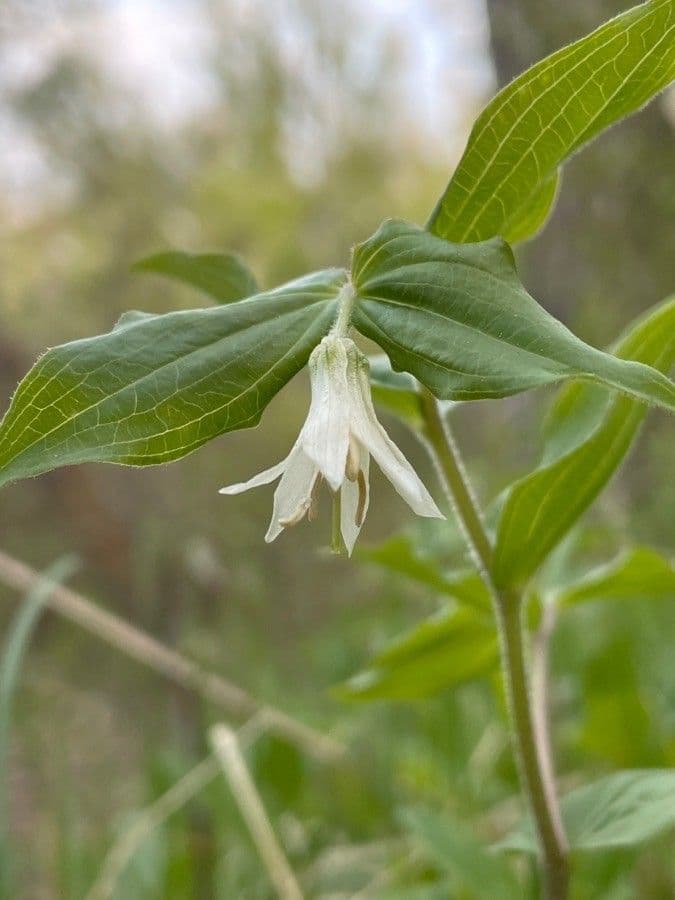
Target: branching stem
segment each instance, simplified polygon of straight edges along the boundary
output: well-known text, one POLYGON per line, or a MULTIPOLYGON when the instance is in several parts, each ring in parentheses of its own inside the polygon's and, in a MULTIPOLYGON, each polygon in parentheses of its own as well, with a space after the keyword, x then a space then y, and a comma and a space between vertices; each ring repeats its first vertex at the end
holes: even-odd
POLYGON ((539 711, 536 729, 528 681, 522 622, 523 598, 519 593, 498 590, 492 576, 492 545, 484 525, 451 433, 437 401, 429 391, 421 390, 426 442, 449 500, 462 528, 469 547, 492 597, 500 638, 502 672, 510 711, 512 739, 518 763, 522 787, 534 820, 538 837, 545 898, 549 900, 567 900, 569 888, 569 854, 557 798, 547 735, 542 736, 541 730, 546 721, 545 712, 539 711))

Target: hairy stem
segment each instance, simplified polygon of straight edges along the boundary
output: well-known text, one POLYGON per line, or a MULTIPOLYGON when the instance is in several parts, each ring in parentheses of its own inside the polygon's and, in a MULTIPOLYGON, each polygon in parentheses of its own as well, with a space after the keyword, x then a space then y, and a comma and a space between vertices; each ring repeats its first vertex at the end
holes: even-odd
POLYGON ((438 402, 430 392, 424 391, 422 398, 422 403, 428 447, 449 501, 457 516, 470 550, 483 577, 493 593, 491 577, 492 548, 467 477, 460 459, 459 453, 449 428, 439 408, 438 402))
MULTIPOLYGON (((530 680, 531 684, 533 726, 536 740, 540 753, 546 783, 555 786, 555 780, 549 723, 549 652, 551 636, 555 626, 557 614, 556 606, 550 602, 544 604, 541 622, 533 638, 532 647, 532 656, 530 680)), ((559 826, 562 832, 562 822, 559 826)))
POLYGON ((500 635, 502 667, 511 716, 514 742, 518 758, 522 785, 534 819, 539 844, 545 897, 549 900, 566 900, 569 888, 569 870, 568 847, 560 814, 551 762, 546 759, 544 746, 541 742, 541 734, 535 730, 534 716, 528 682, 523 639, 522 598, 505 596, 496 603, 500 635))
POLYGON ((528 681, 522 622, 523 598, 518 593, 500 591, 496 587, 491 573, 492 547, 451 433, 436 400, 430 392, 423 389, 422 400, 427 444, 447 495, 462 528, 469 547, 492 597, 500 636, 501 665, 510 712, 512 739, 518 763, 522 787, 534 820, 538 838, 545 897, 549 900, 566 900, 569 888, 569 869, 568 846, 561 819, 555 787, 548 737, 540 732, 546 721, 545 713, 539 711, 536 728, 528 681))
POLYGON ((349 331, 351 317, 356 297, 356 293, 350 279, 343 286, 340 291, 337 298, 338 306, 338 314, 331 330, 331 334, 339 337, 346 337, 349 331))

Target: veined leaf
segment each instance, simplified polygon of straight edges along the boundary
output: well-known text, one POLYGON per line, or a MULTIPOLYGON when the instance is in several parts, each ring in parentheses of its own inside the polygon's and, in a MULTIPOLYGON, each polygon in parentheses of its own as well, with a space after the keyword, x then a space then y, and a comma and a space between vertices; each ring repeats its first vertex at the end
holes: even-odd
MULTIPOLYGON (((547 423, 544 454, 540 467, 513 484, 507 491, 498 525, 493 574, 500 586, 524 581, 534 573, 540 564, 596 498, 625 457, 634 441, 646 412, 644 405, 626 397, 611 395, 594 386, 576 383, 562 390, 547 423)), ((618 355, 648 363, 667 373, 675 361, 675 297, 665 302, 634 323, 614 349, 618 355)))
POLYGON ((367 668, 333 690, 339 699, 354 701, 389 700, 412 700, 431 696, 445 689, 471 681, 490 673, 496 665, 498 658, 498 644, 496 631, 490 615, 466 607, 459 609, 452 605, 424 620, 376 654, 367 668))
POLYGON ((374 563, 393 573, 402 575, 437 592, 451 597, 462 604, 489 611, 491 607, 489 594, 482 579, 472 570, 447 573, 433 558, 422 556, 417 552, 413 542, 407 535, 397 535, 374 547, 362 547, 357 550, 357 558, 374 563))
POLYGON ((501 236, 511 244, 515 244, 535 237, 543 228, 547 222, 552 212, 559 192, 561 179, 560 170, 556 170, 552 175, 540 183, 525 205, 521 206, 509 219, 505 221, 501 230, 501 236))
POLYGON ((463 155, 427 226, 433 233, 455 242, 478 241, 498 235, 518 240, 532 235, 544 221, 547 201, 550 206, 556 196, 549 183, 560 164, 607 127, 640 108, 675 78, 675 6, 672 0, 651 0, 618 16, 580 40, 552 54, 522 74, 497 94, 477 119, 463 155), (532 215, 532 207, 539 207, 538 215, 532 215))
POLYGON ((587 345, 538 305, 519 281, 510 247, 499 238, 475 244, 451 244, 409 223, 389 219, 368 241, 356 247, 353 259, 353 281, 358 294, 352 320, 356 328, 386 350, 395 369, 409 371, 441 399, 476 399, 506 396, 567 378, 590 379, 675 412, 675 385, 661 373, 644 364, 620 359, 587 345))
POLYGON ((211 297, 219 303, 230 303, 256 294, 259 290, 255 277, 246 264, 236 254, 193 254, 177 251, 167 251, 144 258, 131 267, 133 271, 159 274, 188 284, 211 297))
POLYGON ((377 356, 369 358, 370 368, 370 379, 373 399, 380 407, 404 421, 409 427, 418 431, 423 426, 423 418, 419 391, 415 379, 406 373, 393 371, 389 360, 385 353, 377 356))
MULTIPOLYGON (((618 772, 571 792, 562 799, 561 809, 570 845, 573 849, 589 850, 633 846, 675 825, 675 770, 646 769, 618 772)), ((499 844, 498 850, 519 850, 533 854, 538 853, 531 823, 527 819, 523 826, 499 844)))
POLYGON ((263 294, 225 306, 152 316, 132 317, 107 334, 66 344, 48 351, 21 382, 0 428, 0 484, 24 477, 36 475, 59 466, 92 461, 121 463, 140 466, 168 462, 186 455, 219 434, 257 424, 267 403, 305 364, 311 351, 328 329, 335 315, 336 297, 345 278, 345 271, 334 269, 309 275, 263 294))
POLYGON ((580 581, 568 587, 558 595, 558 603, 562 606, 570 606, 597 600, 618 600, 664 599, 675 600, 675 564, 650 548, 639 547, 631 550, 607 565, 592 570, 580 581))

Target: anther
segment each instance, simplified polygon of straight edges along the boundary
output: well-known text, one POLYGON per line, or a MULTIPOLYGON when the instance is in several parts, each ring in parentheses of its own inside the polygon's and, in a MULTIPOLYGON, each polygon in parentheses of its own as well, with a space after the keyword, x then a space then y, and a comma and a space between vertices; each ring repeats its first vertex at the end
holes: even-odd
POLYGON ((319 489, 322 481, 322 477, 319 473, 315 479, 311 491, 307 517, 309 522, 315 521, 318 515, 319 497, 319 489))
POLYGON ((281 518, 278 520, 280 525, 284 528, 292 527, 298 524, 305 516, 311 506, 311 500, 304 500, 293 514, 285 518, 281 518))
POLYGON ((346 463, 345 474, 348 480, 354 482, 358 479, 360 471, 360 455, 358 441, 350 434, 346 463))
POLYGON ((358 483, 359 494, 357 508, 355 515, 355 524, 357 527, 361 527, 365 518, 367 494, 367 482, 363 470, 359 470, 357 479, 358 483))

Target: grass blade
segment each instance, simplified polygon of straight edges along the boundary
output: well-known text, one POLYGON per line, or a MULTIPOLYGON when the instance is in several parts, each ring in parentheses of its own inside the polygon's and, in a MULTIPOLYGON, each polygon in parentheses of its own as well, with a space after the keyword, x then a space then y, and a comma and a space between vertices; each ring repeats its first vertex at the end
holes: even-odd
POLYGON ((11 857, 9 843, 8 761, 13 701, 17 686, 23 658, 40 615, 54 587, 72 575, 79 565, 76 557, 68 555, 61 557, 45 570, 41 577, 30 590, 11 623, 0 658, 0 898, 7 899, 17 895, 11 891, 11 857))

